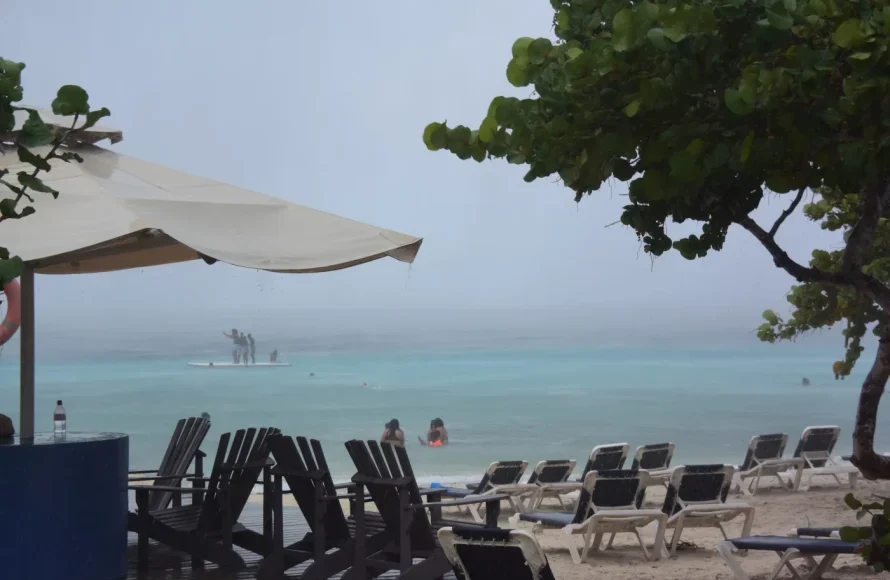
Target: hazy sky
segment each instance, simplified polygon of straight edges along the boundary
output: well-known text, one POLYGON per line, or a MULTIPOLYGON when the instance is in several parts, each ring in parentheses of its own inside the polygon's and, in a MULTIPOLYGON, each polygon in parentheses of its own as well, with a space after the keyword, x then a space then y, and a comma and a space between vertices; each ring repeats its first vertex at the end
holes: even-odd
MULTIPOLYGON (((426 150, 421 139, 423 127, 432 120, 478 125, 494 95, 529 95, 508 85, 504 73, 513 40, 520 36, 550 35, 552 12, 548 0, 337 2, 156 0, 142 3, 88 0, 78 2, 5 0, 0 55, 28 63, 24 79, 27 103, 47 107, 59 85, 77 83, 89 90, 92 104, 113 110, 108 123, 125 131, 119 151, 426 239, 413 267, 388 259, 346 271, 316 275, 278 275, 197 263, 110 274, 37 278, 40 328, 74 324, 173 328, 189 319, 223 329, 276 311, 299 326, 299 310, 330 311, 332 321, 348 308, 411 324, 436 319, 473 322, 478 311, 562 311, 605 328, 670 328, 693 333, 703 328, 748 331, 757 325, 763 308, 783 308, 791 278, 774 267, 765 251, 744 230, 731 230, 724 252, 691 263, 673 254, 651 264, 630 229, 607 225, 618 219, 626 187, 619 181, 576 206, 571 192, 551 180, 523 183, 524 168, 497 162, 477 163, 426 150)), ((778 239, 795 258, 805 261, 813 247, 829 247, 836 239, 798 215, 787 221, 778 239)), ((761 209, 757 219, 770 223, 788 201, 779 198, 761 209)))

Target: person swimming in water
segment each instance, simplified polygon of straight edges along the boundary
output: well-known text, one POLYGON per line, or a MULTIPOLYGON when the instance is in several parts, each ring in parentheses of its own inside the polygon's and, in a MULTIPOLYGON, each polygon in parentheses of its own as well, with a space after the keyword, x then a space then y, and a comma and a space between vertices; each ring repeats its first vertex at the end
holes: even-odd
POLYGON ((435 418, 430 423, 430 427, 427 433, 426 441, 419 437, 418 438, 421 444, 433 447, 440 447, 448 444, 448 433, 441 418, 435 418))
POLYGON ((380 439, 381 443, 387 443, 399 446, 404 446, 405 440, 404 432, 400 428, 398 419, 394 419, 393 419, 385 425, 385 429, 380 439))

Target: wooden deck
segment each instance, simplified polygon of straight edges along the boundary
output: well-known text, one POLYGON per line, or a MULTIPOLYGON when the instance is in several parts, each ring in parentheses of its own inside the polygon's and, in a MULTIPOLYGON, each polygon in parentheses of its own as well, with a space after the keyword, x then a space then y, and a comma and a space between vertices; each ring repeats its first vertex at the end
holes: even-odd
MULTIPOLYGON (((214 565, 207 563, 205 570, 192 570, 189 557, 152 542, 150 550, 151 557, 148 571, 140 573, 137 569, 136 548, 136 535, 131 533, 128 537, 128 571, 127 580, 231 580, 254 579, 257 568, 261 559, 258 555, 237 549, 248 564, 248 568, 237 574, 218 569, 214 565)), ((284 523, 285 545, 300 540, 309 529, 300 509, 284 507, 284 523)), ((248 503, 239 521, 250 529, 262 532, 262 504, 248 503)), ((298 578, 308 563, 288 571, 287 578, 298 578)), ((397 578, 398 573, 388 573, 377 577, 381 579, 397 578)), ((445 579, 455 580, 453 574, 448 574, 445 579)))

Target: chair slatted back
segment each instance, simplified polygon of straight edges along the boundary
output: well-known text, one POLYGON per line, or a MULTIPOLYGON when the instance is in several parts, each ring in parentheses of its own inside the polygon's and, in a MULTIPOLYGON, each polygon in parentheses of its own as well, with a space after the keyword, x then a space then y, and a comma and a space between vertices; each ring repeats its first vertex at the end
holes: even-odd
POLYGON ((809 467, 824 467, 830 460, 831 454, 838 439, 840 434, 840 427, 836 426, 812 426, 806 428, 803 432, 794 453, 794 458, 804 458, 809 467))
MULTIPOLYGON (((157 472, 158 479, 154 480, 153 485, 172 487, 179 487, 182 483, 182 477, 170 479, 164 476, 183 476, 188 473, 189 468, 203 441, 211 425, 209 420, 199 417, 192 417, 178 421, 157 472)), ((173 492, 167 491, 150 491, 149 495, 148 512, 158 511, 167 508, 173 498, 173 492)))
POLYGON ((778 459, 782 458, 787 444, 787 434, 781 433, 763 434, 753 437, 750 442, 743 463, 739 466, 740 471, 748 471, 764 461, 778 459))
POLYGON ((579 524, 598 512, 606 510, 621 510, 640 509, 643 503, 649 477, 647 472, 629 469, 619 469, 600 472, 592 471, 585 476, 578 502, 572 523, 579 524))
POLYGON ((688 506, 699 504, 725 503, 730 489, 735 467, 730 465, 714 464, 700 465, 679 466, 673 469, 662 509, 665 514, 671 516, 688 506))
POLYGON ((527 468, 528 464, 526 461, 498 461, 491 463, 485 474, 479 484, 473 491, 474 494, 481 494, 499 485, 511 485, 519 483, 527 468))
POLYGON ((669 468, 675 448, 674 444, 670 442, 644 445, 637 448, 635 454, 631 469, 660 470, 669 468))
POLYGON ((532 484, 538 484, 561 483, 566 482, 574 469, 576 464, 576 460, 546 460, 538 463, 529 478, 527 483, 532 484))
MULTIPOLYGON (((421 504, 422 500, 410 464, 407 460, 407 453, 404 447, 373 441, 350 440, 345 445, 359 475, 380 481, 363 483, 383 520, 388 532, 396 542, 400 542, 399 533, 402 514, 399 498, 399 488, 387 485, 388 481, 405 477, 412 479, 406 490, 411 504, 421 504), (404 456, 404 463, 400 462, 398 455, 404 456)), ((409 539, 412 550, 430 551, 436 547, 428 515, 424 510, 414 510, 409 531, 409 539)))
POLYGON ((628 455, 629 447, 628 443, 620 443, 618 444, 599 445, 593 448, 583 472, 581 480, 591 471, 596 471, 600 472, 610 470, 622 468, 628 455))
MULTIPOLYGON (((330 497, 337 494, 320 442, 302 437, 292 438, 278 434, 268 438, 268 446, 277 466, 291 472, 302 473, 303 475, 288 474, 284 478, 302 513, 311 530, 315 532, 317 503, 316 494, 316 486, 322 486, 321 495, 330 497), (310 472, 322 472, 321 479, 310 476, 310 472)), ((325 544, 328 548, 338 546, 351 539, 346 517, 338 501, 325 501, 324 520, 325 544)))
POLYGON ((278 428, 251 428, 236 431, 234 435, 227 433, 221 435, 205 494, 199 528, 211 531, 220 529, 222 525, 222 502, 226 501, 230 522, 234 525, 240 516, 269 458, 268 436, 279 434, 278 428))
POLYGON ((443 549, 449 561, 465 580, 555 580, 554 575, 540 546, 532 535, 525 531, 459 527, 445 528, 438 533, 443 549))

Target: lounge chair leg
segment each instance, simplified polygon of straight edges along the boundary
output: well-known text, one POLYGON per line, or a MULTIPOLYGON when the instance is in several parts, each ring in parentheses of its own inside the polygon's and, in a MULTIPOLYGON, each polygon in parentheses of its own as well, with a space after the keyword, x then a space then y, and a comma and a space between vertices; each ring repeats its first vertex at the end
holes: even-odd
POLYGON ((750 578, 747 574, 741 567, 739 563, 733 555, 733 546, 731 542, 725 541, 717 545, 716 550, 721 557, 730 569, 736 580, 750 580, 750 578))
MULTIPOLYGON (((572 560, 574 564, 580 564, 582 561, 582 557, 577 548, 577 544, 569 528, 563 528, 563 539, 569 551, 572 560)), ((586 555, 586 547, 588 534, 584 534, 585 542, 585 557, 586 555)))
POLYGON ((613 543, 617 533, 612 533, 611 535, 608 543, 606 549, 612 549, 613 543))

